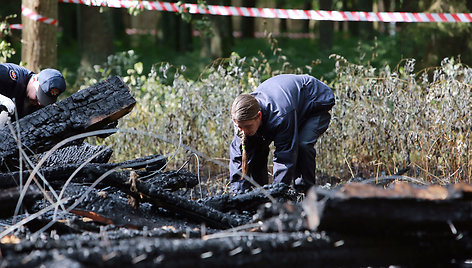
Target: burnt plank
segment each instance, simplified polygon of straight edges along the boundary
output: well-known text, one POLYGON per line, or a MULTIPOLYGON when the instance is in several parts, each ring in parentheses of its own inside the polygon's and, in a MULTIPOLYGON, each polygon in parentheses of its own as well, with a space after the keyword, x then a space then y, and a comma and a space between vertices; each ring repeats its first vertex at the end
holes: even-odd
POLYGON ((144 201, 163 208, 167 210, 181 215, 195 222, 201 223, 205 223, 209 226, 215 228, 224 229, 241 225, 245 223, 243 219, 224 213, 205 205, 165 190, 157 183, 153 183, 146 181, 141 181, 137 179, 132 179, 133 175, 127 176, 123 176, 123 172, 119 177, 118 174, 112 174, 106 180, 109 184, 118 188, 124 192, 132 196, 138 200, 144 201))
MULTIPOLYGON (((99 177, 93 177, 98 174, 102 174, 111 169, 120 167, 136 169, 147 169, 139 174, 149 175, 147 170, 149 169, 153 170, 162 168, 166 163, 166 159, 157 154, 136 159, 115 163, 88 163, 74 176, 82 181, 92 182, 99 177)), ((39 171, 48 181, 57 185, 61 185, 82 165, 81 162, 75 163, 41 167, 39 171)), ((22 171, 4 172, 0 172, 0 188, 14 187, 20 185, 20 178, 23 178, 23 182, 32 174, 27 169, 22 171)), ((189 178, 183 182, 176 179, 175 178, 169 182, 165 182, 173 189, 183 184, 187 185, 192 183, 195 184, 196 176, 193 176, 193 181, 189 178)), ((149 179, 159 179, 164 173, 160 172, 149 177, 149 179)), ((181 177, 183 173, 179 173, 172 177, 181 177)), ((47 164, 49 160, 44 163, 47 164)), ((164 179, 159 180, 164 181, 164 179)))
MULTIPOLYGON (((0 189, 0 217, 4 218, 8 217, 13 216, 21 191, 19 187, 14 187, 6 189, 0 189)), ((31 204, 35 201, 39 199, 43 196, 40 190, 36 186, 30 185, 25 193, 23 200, 23 204, 31 204)))
POLYGON ((472 247, 470 234, 465 234, 461 241, 441 236, 437 236, 432 239, 417 238, 393 237, 389 240, 363 236, 355 237, 337 237, 321 233, 295 232, 297 233, 229 233, 218 235, 211 235, 203 239, 182 239, 150 238, 145 235, 135 237, 115 239, 111 236, 108 236, 104 247, 103 234, 71 235, 67 239, 57 240, 52 238, 39 242, 24 240, 19 244, 0 244, 4 267, 33 267, 60 259, 66 258, 85 266, 104 267, 147 267, 151 266, 176 267, 285 267, 293 266, 302 267, 385 267, 391 265, 398 265, 402 267, 450 267, 463 261, 468 257, 472 247), (54 258, 59 255, 63 258, 54 258))
MULTIPOLYGON (((131 189, 131 183, 132 171, 112 171, 108 176, 104 178, 100 184, 103 186, 108 185, 113 186, 141 201, 150 203, 167 210, 184 216, 199 223, 205 222, 211 227, 222 229, 240 225, 244 223, 242 220, 207 206, 168 191, 163 188, 163 186, 172 188, 184 185, 187 187, 196 184, 196 176, 192 175, 193 181, 180 182, 179 177, 186 177, 187 172, 165 172, 157 173, 152 177, 145 181, 135 180, 136 189, 131 189), (175 178, 175 183, 165 183, 166 178, 175 178)), ((112 168, 110 164, 87 164, 77 173, 74 181, 84 183, 92 183, 112 168)), ((53 185, 63 184, 78 167, 78 165, 64 165, 66 166, 52 167, 42 169, 42 173, 49 182, 57 182, 53 185)), ((0 175, 0 185, 9 185, 19 183, 19 172, 14 172, 0 175)))
MULTIPOLYGON (((73 144, 68 146, 62 147, 52 153, 45 161, 42 165, 44 167, 56 166, 68 164, 82 163, 86 161, 90 161, 90 163, 107 163, 109 160, 113 152, 113 150, 108 147, 104 145, 98 146, 94 146, 84 142, 79 144, 73 144), (94 154, 98 154, 94 158, 90 159, 94 154)), ((38 164, 38 162, 48 153, 41 153, 30 158, 34 166, 38 164)))
MULTIPOLYGON (((102 129, 131 111, 137 101, 130 94, 128 86, 117 76, 113 76, 85 89, 79 91, 67 98, 57 103, 45 107, 25 117, 14 123, 14 127, 19 129, 22 145, 36 153, 44 152, 63 140, 74 135, 100 129, 102 129)), ((0 128, 0 162, 5 162, 14 156, 18 155, 18 145, 8 127, 0 128)))
POLYGON ((434 185, 426 187, 414 187, 400 183, 391 189, 385 189, 371 185, 353 184, 346 185, 339 191, 332 194, 325 203, 319 227, 321 230, 343 232, 349 234, 372 234, 379 235, 402 234, 416 232, 440 232, 452 234, 461 230, 472 231, 472 201, 470 197, 470 185, 456 185, 449 187, 434 185))
POLYGON ((297 197, 297 193, 286 184, 282 183, 274 184, 262 186, 262 190, 257 188, 246 193, 235 195, 223 195, 211 197, 202 200, 201 202, 220 211, 226 212, 234 210, 239 211, 254 211, 261 205, 271 201, 267 195, 267 194, 275 199, 279 199, 284 201, 289 200, 295 201, 297 197))

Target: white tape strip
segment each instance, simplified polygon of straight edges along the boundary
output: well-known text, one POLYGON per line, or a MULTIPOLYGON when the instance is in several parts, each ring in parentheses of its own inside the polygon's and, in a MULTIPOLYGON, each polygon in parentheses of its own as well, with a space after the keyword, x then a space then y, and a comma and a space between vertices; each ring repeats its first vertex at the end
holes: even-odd
POLYGON ((50 18, 42 16, 38 14, 32 10, 24 6, 22 6, 22 15, 31 19, 35 21, 39 21, 44 23, 56 26, 58 25, 58 21, 55 19, 50 18))
MULTIPOLYGON (((472 22, 472 13, 420 13, 398 12, 371 12, 349 11, 334 11, 312 10, 288 9, 262 8, 255 8, 224 6, 208 5, 208 9, 204 9, 195 4, 191 4, 183 3, 182 5, 192 14, 203 14, 229 16, 241 16, 250 17, 273 18, 313 20, 348 21, 365 21, 398 22, 472 22)), ((81 4, 92 6, 105 6, 117 8, 127 8, 136 7, 149 10, 176 12, 179 10, 179 5, 175 3, 152 1, 120 0, 58 0, 59 2, 81 4)))

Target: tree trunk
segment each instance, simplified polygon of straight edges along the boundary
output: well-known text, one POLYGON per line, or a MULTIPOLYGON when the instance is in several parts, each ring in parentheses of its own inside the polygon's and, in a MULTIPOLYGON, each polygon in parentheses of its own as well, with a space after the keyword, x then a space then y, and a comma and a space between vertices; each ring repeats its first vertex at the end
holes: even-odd
MULTIPOLYGON (((78 5, 62 4, 58 6, 58 16, 60 24, 61 31, 61 35, 59 37, 58 44, 65 46, 72 46, 76 44, 78 39, 77 32, 78 28, 77 13, 78 5)), ((61 61, 61 55, 59 55, 58 60, 59 65, 61 61)))
POLYGON ((178 17, 175 13, 165 12, 162 13, 162 18, 160 21, 160 25, 157 27, 162 29, 162 40, 159 40, 165 45, 173 48, 177 47, 178 41, 178 35, 176 30, 177 28, 179 18, 178 17))
POLYGON ((179 36, 178 34, 178 50, 182 52, 192 51, 193 47, 192 30, 193 32, 191 23, 187 22, 180 18, 179 18, 177 22, 179 36))
POLYGON ((96 64, 101 64, 106 61, 107 57, 114 53, 113 38, 113 31, 111 11, 109 8, 103 8, 103 12, 100 12, 101 7, 93 7, 82 5, 78 7, 78 27, 80 59, 80 67, 86 69, 92 68, 96 64))
MULTIPOLYGON (((243 38, 253 38, 255 35, 255 18, 251 17, 242 17, 241 20, 241 34, 243 38)), ((242 2, 242 6, 247 7, 256 7, 256 4, 257 0, 243 0, 242 2)))
MULTIPOLYGON (((320 21, 320 48, 323 50, 328 50, 332 48, 333 43, 334 23, 331 21, 320 21)), ((332 10, 332 0, 320 0, 320 9, 323 10, 332 10)))
POLYGON ((191 51, 193 47, 192 32, 192 28, 191 23, 184 21, 178 13, 163 12, 158 28, 162 28, 162 35, 159 39, 163 44, 180 52, 191 51))
MULTIPOLYGON (((33 71, 38 72, 42 69, 50 67, 55 68, 57 61, 57 38, 56 34, 57 30, 56 26, 33 20, 22 15, 22 22, 23 26, 22 35, 22 61, 26 63, 27 68, 33 71)), ((58 1, 54 0, 23 0, 22 2, 23 6, 42 16, 54 19, 58 18, 57 10, 58 8, 58 1)))
MULTIPOLYGON (((215 58, 228 57, 231 52, 231 48, 234 42, 234 39, 232 35, 233 30, 231 16, 211 16, 210 19, 214 30, 214 34, 211 38, 210 43, 210 57, 215 58)), ((219 0, 213 0, 211 1, 207 1, 208 4, 219 5, 224 5, 225 1, 219 0)))
MULTIPOLYGON (((282 33, 286 33, 288 31, 287 20, 288 19, 280 19, 279 28, 279 32, 282 33)), ((278 0, 280 1, 276 1, 276 8, 281 9, 283 9, 285 7, 286 1, 284 0, 278 0)))
MULTIPOLYGON (((309 33, 310 31, 310 20, 303 20, 303 25, 302 32, 305 33, 309 33)), ((303 4, 303 10, 312 10, 313 8, 313 6, 312 1, 305 1, 303 4)), ((330 2, 332 1, 330 0, 329 0, 330 2)), ((327 10, 332 10, 330 9, 329 9, 327 10)))
MULTIPOLYGON (((373 23, 371 22, 358 22, 359 24, 359 30, 360 37, 365 39, 370 40, 372 39, 374 34, 373 31, 373 23)), ((372 12, 373 8, 373 0, 359 0, 359 11, 372 12)))

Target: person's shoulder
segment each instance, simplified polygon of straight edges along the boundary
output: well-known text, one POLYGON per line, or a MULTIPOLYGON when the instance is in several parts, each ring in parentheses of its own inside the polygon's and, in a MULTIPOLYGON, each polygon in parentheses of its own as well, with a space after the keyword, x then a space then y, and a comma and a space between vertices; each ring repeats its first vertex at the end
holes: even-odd
POLYGON ((2 83, 11 82, 16 82, 18 79, 18 72, 15 67, 14 64, 8 63, 4 63, 0 64, 0 81, 2 81, 2 83))
POLYGON ((32 73, 31 71, 24 67, 17 64, 11 63, 2 63, 4 64, 0 64, 3 68, 2 67, 3 71, 15 72, 17 75, 21 73, 22 74, 28 74, 32 73))

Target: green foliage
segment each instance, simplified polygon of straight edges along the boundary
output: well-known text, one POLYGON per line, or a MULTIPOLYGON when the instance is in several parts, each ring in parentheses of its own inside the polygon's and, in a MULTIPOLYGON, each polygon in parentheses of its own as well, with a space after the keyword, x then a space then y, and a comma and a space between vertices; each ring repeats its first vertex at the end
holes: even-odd
MULTIPOLYGON (((340 55, 331 55, 335 63, 335 78, 329 84, 335 92, 337 102, 332 111, 332 123, 317 145, 319 170, 325 173, 346 178, 358 175, 366 177, 376 177, 393 174, 406 167, 411 167, 410 176, 427 181, 446 183, 468 180, 472 174, 471 126, 472 122, 468 113, 472 104, 472 69, 453 59, 446 58, 439 67, 427 69, 415 73, 415 59, 405 59, 393 69, 386 65, 380 69, 369 65, 355 64, 340 55)), ((135 109, 119 122, 119 128, 136 130, 136 133, 119 133, 98 142, 112 146, 116 160, 123 160, 158 153, 172 155, 171 167, 178 168, 196 153, 201 157, 199 167, 208 167, 207 174, 225 174, 229 146, 233 133, 233 126, 229 114, 229 108, 235 96, 243 92, 253 91, 264 78, 284 72, 299 72, 288 63, 278 68, 277 62, 269 62, 263 54, 248 59, 233 53, 230 58, 219 60, 203 72, 198 80, 190 80, 184 77, 185 67, 174 67, 167 63, 155 64, 149 73, 144 73, 141 62, 133 62, 134 58, 132 51, 110 57, 107 63, 94 69, 101 75, 119 73, 130 87, 137 101, 135 109), (118 67, 117 63, 132 67, 126 70, 118 67), (223 166, 212 165, 216 161, 223 162, 223 166)), ((273 45, 274 52, 282 57, 282 51, 273 45)))
MULTIPOLYGON (((165 63, 155 65, 149 74, 142 74, 142 63, 137 63, 122 76, 123 80, 130 86, 132 93, 137 100, 137 104, 133 111, 120 121, 119 128, 135 129, 142 133, 151 133, 161 137, 157 139, 151 135, 139 134, 117 134, 98 142, 111 145, 115 151, 114 155, 118 161, 156 153, 167 154, 177 152, 171 166, 177 167, 187 160, 194 151, 186 149, 178 150, 180 143, 191 148, 208 157, 201 160, 201 164, 213 158, 222 159, 227 153, 227 148, 232 137, 233 126, 228 116, 228 110, 234 98, 244 90, 251 90, 260 82, 256 69, 247 67, 246 60, 233 53, 232 57, 219 64, 209 68, 198 81, 187 80, 182 74, 185 70, 184 66, 177 68, 165 63), (167 85, 168 75, 172 75, 172 83, 167 85)), ((106 64, 94 69, 107 74, 117 65, 110 66, 106 64)), ((116 58, 128 58, 129 54, 115 55, 108 63, 116 62, 116 58)), ((129 59, 121 59, 120 62, 127 62, 129 59)), ((227 166, 218 168, 221 172, 227 166)))
POLYGON ((16 17, 16 15, 9 15, 11 16, 7 16, 4 20, 0 22, 0 36, 2 40, 1 39, 0 46, 0 62, 7 62, 9 58, 13 56, 16 52, 9 41, 8 42, 8 37, 11 36, 11 31, 9 27, 8 19, 10 19, 16 17))
POLYGON ((345 163, 350 176, 361 174, 370 177, 377 177, 386 174, 390 175, 407 166, 412 167, 412 176, 439 183, 446 183, 469 180, 472 168, 470 159, 472 154, 470 131, 471 119, 468 115, 472 102, 471 88, 472 84, 472 70, 453 59, 444 59, 440 67, 414 73, 415 59, 405 60, 401 66, 392 71, 388 66, 380 69, 350 63, 340 55, 332 55, 336 60, 336 78, 331 84, 335 90, 337 103, 333 110, 333 120, 322 142, 324 146, 320 147, 319 158, 325 171, 338 168, 345 163))

